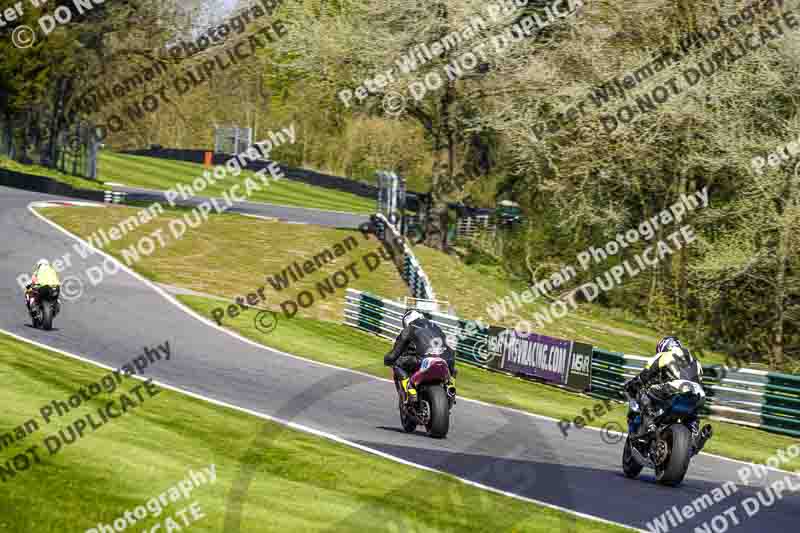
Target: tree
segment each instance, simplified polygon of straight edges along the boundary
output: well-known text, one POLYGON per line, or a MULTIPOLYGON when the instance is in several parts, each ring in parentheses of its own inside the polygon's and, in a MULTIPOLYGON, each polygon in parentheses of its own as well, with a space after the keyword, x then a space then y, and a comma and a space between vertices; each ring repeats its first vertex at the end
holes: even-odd
MULTIPOLYGON (((636 309, 649 308, 657 315, 675 317, 674 325, 705 332, 711 310, 723 302, 725 319, 741 326, 725 331, 728 341, 746 335, 756 339, 757 350, 780 366, 788 333, 797 339, 797 264, 794 246, 797 230, 793 186, 787 175, 767 175, 754 182, 750 160, 797 136, 797 36, 786 29, 757 49, 734 55, 722 49, 777 15, 775 3, 751 22, 739 20, 738 36, 720 31, 722 38, 702 40, 691 29, 708 34, 722 17, 738 15, 749 2, 727 2, 719 9, 691 2, 643 0, 625 4, 591 3, 568 32, 556 33, 550 45, 534 56, 513 55, 493 74, 507 78, 506 92, 493 98, 493 115, 487 118, 489 126, 501 133, 511 156, 519 186, 549 196, 544 205, 576 241, 596 246, 676 202, 682 194, 709 186, 713 208, 684 219, 701 237, 698 242, 613 292, 617 302, 636 309), (627 77, 632 83, 621 92, 613 81, 627 77), (641 279, 650 280, 647 293, 641 279)), ((642 251, 642 246, 632 246, 627 255, 642 251)), ((569 248, 562 240, 555 245, 569 248)))
MULTIPOLYGON (((447 221, 447 197, 463 187, 463 180, 472 178, 463 171, 467 145, 475 140, 474 133, 487 129, 478 119, 484 100, 504 88, 501 83, 486 85, 487 73, 503 60, 502 54, 492 53, 493 42, 532 8, 516 9, 511 1, 507 12, 501 12, 497 6, 470 0, 441 0, 431 3, 418 0, 390 0, 382 2, 353 0, 333 5, 313 1, 291 4, 287 8, 292 27, 288 38, 278 44, 283 56, 281 65, 323 85, 332 94, 330 105, 342 106, 354 112, 383 113, 417 123, 424 131, 432 157, 431 188, 433 202, 429 244, 443 248, 447 221)), ((528 50, 535 45, 535 30, 523 35, 518 46, 528 50)), ((531 6, 545 4, 536 0, 531 6)))

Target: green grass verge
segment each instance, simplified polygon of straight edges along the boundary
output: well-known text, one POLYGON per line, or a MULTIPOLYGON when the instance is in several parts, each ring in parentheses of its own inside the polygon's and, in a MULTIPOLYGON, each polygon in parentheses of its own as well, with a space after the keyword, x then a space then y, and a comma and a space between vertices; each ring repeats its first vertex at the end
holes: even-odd
MULTIPOLYGON (((98 157, 98 174, 102 181, 119 183, 130 186, 162 190, 170 189, 178 184, 189 185, 206 170, 203 165, 194 163, 120 154, 104 151, 98 157)), ((269 186, 252 194, 247 200, 284 205, 361 213, 374 213, 374 201, 349 193, 318 187, 287 179, 271 181, 269 186)), ((260 184, 257 177, 252 171, 244 171, 237 176, 229 172, 226 178, 210 186, 197 195, 219 197, 237 183, 242 183, 246 177, 250 177, 260 184)))
MULTIPOLYGON (((230 298, 262 288, 267 302, 277 311, 281 302, 295 299, 301 291, 310 291, 317 299, 311 307, 299 310, 301 315, 323 319, 336 320, 343 315, 344 288, 338 288, 334 294, 321 293, 316 287, 351 263, 356 263, 357 280, 351 277, 348 286, 361 290, 378 293, 388 298, 401 298, 409 292, 391 262, 383 261, 372 272, 365 266, 363 257, 378 250, 379 244, 374 237, 367 240, 359 231, 336 229, 312 225, 295 225, 232 214, 212 215, 207 223, 189 231, 176 242, 168 228, 169 222, 186 214, 175 210, 168 210, 156 220, 138 228, 119 241, 113 241, 105 251, 121 259, 121 251, 137 243, 141 237, 161 228, 165 237, 165 246, 137 263, 134 268, 154 281, 171 284, 201 292, 230 298), (336 246, 345 247, 346 253, 337 257, 332 256, 314 272, 294 282, 287 288, 276 290, 267 280, 267 276, 273 278, 295 262, 301 265, 328 250, 335 250, 336 246)), ((138 211, 125 207, 109 207, 102 209, 86 207, 40 209, 42 213, 75 234, 86 238, 99 228, 107 229, 138 211)))
MULTIPOLYGON (((344 325, 305 318, 280 319, 273 333, 265 334, 255 329, 253 322, 256 311, 250 310, 233 319, 225 319, 223 325, 255 341, 274 348, 330 364, 388 378, 389 372, 382 362, 382 357, 392 345, 381 338, 344 325)), ((587 409, 591 412, 595 405, 603 403, 597 399, 565 391, 558 388, 486 370, 465 364, 459 364, 458 391, 462 396, 555 418, 573 420, 587 409)), ((782 450, 794 443, 796 439, 755 429, 722 422, 712 422, 716 434, 706 445, 705 451, 741 460, 763 463, 778 450, 782 450)), ((618 402, 610 412, 587 425, 601 427, 608 422, 616 422, 624 429, 627 425, 625 419, 626 407, 618 402)), ((212 300, 191 296, 179 296, 180 300, 202 315, 210 316, 211 310, 221 304, 212 300)), ((800 457, 782 468, 800 470, 800 457)), ((567 440, 571 433, 583 431, 572 425, 567 431, 567 440)), ((393 398, 387 398, 387 406, 391 405, 393 398)), ((602 443, 598 434, 598 444, 602 443)))
POLYGON ((46 177, 71 186, 76 188, 92 190, 105 190, 110 188, 105 186, 98 180, 91 180, 66 174, 56 170, 39 165, 24 165, 20 163, 2 156, 0 156, 0 168, 6 169, 11 171, 46 177))
MULTIPOLYGON (((580 532, 626 531, 618 528, 477 489, 446 476, 414 469, 343 445, 161 388, 159 393, 125 414, 95 430, 51 456, 40 451, 41 461, 2 483, 6 509, 0 516, 0 530, 40 532, 84 531, 100 522, 108 523, 156 496, 186 477, 189 469, 197 471, 214 464, 218 480, 196 487, 189 498, 169 503, 160 516, 144 518, 128 530, 142 531, 170 517, 183 527, 184 523, 175 513, 196 500, 204 516, 189 524, 193 531, 224 531, 227 506, 234 500, 242 502, 241 531, 447 531, 485 531, 490 524, 492 530, 542 532, 569 530, 580 532), (252 481, 242 487, 239 477, 243 469, 252 470, 252 481)), ((79 388, 100 380, 108 371, 32 346, 0 333, 0 428, 5 432, 34 417, 43 427, 0 451, 0 466, 42 440, 75 420, 119 398, 119 389, 112 394, 102 393, 46 426, 37 411, 55 399, 65 400, 79 388)), ((125 378, 119 388, 127 394, 136 382, 125 378)))

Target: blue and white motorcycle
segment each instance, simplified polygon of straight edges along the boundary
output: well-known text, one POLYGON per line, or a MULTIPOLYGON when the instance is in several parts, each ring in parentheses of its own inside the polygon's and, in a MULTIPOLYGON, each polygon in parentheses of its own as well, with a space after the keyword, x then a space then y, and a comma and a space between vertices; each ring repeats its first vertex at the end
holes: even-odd
POLYGON ((671 486, 678 486, 685 477, 691 458, 698 453, 712 435, 712 427, 707 424, 699 429, 698 412, 705 402, 706 395, 701 385, 693 381, 678 379, 640 391, 637 398, 628 397, 630 408, 628 435, 623 452, 622 465, 625 477, 636 478, 645 466, 654 469, 657 482, 671 486))

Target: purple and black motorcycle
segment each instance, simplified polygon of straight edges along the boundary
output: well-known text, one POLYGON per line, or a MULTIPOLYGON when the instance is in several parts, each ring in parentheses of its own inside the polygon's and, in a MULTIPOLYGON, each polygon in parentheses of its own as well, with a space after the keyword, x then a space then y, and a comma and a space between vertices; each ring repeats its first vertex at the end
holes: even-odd
POLYGON ((393 370, 394 380, 398 394, 400 415, 403 429, 407 432, 413 432, 418 425, 424 425, 430 437, 439 438, 445 438, 449 430, 450 414, 452 408, 456 401, 456 390, 452 380, 447 362, 439 357, 425 357, 422 362, 419 369, 409 378, 417 391, 418 399, 416 403, 406 403, 400 376, 393 370))

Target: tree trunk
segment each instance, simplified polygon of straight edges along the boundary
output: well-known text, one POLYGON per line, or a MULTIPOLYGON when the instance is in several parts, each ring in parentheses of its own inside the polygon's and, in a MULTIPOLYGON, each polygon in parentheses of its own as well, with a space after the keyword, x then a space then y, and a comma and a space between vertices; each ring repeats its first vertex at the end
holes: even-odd
POLYGON ((445 251, 447 247, 448 209, 446 204, 445 195, 453 183, 455 148, 454 132, 451 123, 450 108, 454 98, 454 87, 451 80, 445 87, 440 100, 440 123, 435 126, 433 134, 433 171, 431 191, 431 210, 428 222, 427 245, 445 251))
POLYGON ((446 162, 449 155, 449 149, 443 142, 441 133, 436 132, 433 141, 433 159, 431 193, 431 207, 427 222, 425 245, 443 250, 445 246, 445 240, 447 228, 447 206, 441 194, 443 183, 446 179, 446 162))
POLYGON ((46 166, 53 168, 57 168, 58 150, 59 152, 58 139, 60 138, 61 120, 59 120, 63 113, 65 90, 65 80, 61 77, 56 83, 55 96, 53 104, 53 109, 49 129, 49 140, 47 150, 47 156, 48 162, 46 166))

